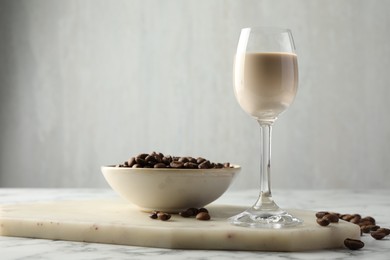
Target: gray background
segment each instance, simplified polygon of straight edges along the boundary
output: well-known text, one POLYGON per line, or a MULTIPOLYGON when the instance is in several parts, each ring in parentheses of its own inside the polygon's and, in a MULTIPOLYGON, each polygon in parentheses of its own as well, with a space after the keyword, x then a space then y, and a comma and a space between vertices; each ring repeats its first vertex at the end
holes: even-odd
POLYGON ((99 168, 103 165, 119 163, 138 153, 156 151, 174 155, 203 156, 215 161, 228 161, 242 165, 244 170, 231 188, 242 189, 258 187, 259 132, 257 123, 240 109, 233 94, 232 77, 233 57, 241 27, 260 25, 288 27, 292 29, 297 47, 300 70, 300 83, 297 97, 293 105, 277 121, 274 128, 272 187, 285 189, 302 188, 312 189, 327 188, 388 188, 390 181, 390 124, 388 117, 390 50, 390 1, 276 1, 182 1, 178 0, 162 1, 0 1, 0 187, 107 187, 99 168))

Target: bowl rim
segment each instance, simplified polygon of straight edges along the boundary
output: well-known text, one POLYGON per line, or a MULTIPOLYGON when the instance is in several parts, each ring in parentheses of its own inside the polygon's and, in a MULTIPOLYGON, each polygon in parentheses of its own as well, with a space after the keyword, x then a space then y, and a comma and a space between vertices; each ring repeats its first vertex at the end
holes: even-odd
POLYGON ((176 168, 142 168, 122 167, 118 167, 115 165, 109 165, 101 166, 101 169, 119 170, 140 171, 150 171, 161 172, 165 171, 168 172, 181 171, 191 173, 198 171, 203 171, 201 172, 208 171, 230 171, 237 170, 241 169, 241 166, 236 164, 229 164, 233 167, 216 168, 196 169, 180 168, 174 169, 176 168))
POLYGON ((177 169, 171 168, 142 168, 120 167, 116 167, 115 165, 101 166, 101 170, 104 174, 104 172, 116 173, 139 174, 146 174, 151 175, 149 174, 160 175, 174 175, 179 174, 182 176, 201 176, 208 175, 223 176, 227 174, 230 175, 235 175, 241 171, 241 166, 235 164, 231 164, 232 167, 226 168, 220 168, 198 169, 191 169, 181 168, 177 169))

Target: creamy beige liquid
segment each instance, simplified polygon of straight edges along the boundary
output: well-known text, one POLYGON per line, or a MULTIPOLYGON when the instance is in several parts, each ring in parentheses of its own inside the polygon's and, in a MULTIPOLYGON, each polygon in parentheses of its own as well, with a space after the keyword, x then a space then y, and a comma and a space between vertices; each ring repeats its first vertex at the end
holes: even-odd
POLYGON ((244 111, 260 120, 269 121, 274 121, 280 113, 284 111, 293 101, 297 91, 298 78, 297 55, 290 53, 247 53, 240 55, 236 55, 235 60, 234 76, 235 92, 238 102, 244 111))

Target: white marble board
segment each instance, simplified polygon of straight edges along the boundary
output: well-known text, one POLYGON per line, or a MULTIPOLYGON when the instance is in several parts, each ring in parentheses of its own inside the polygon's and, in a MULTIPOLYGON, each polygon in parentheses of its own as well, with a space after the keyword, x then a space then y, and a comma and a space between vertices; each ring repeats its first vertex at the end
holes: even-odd
POLYGON ((178 215, 173 215, 169 221, 151 220, 148 213, 142 212, 130 204, 118 199, 94 199, 96 200, 58 201, 21 204, 0 205, 0 235, 74 241, 94 242, 101 243, 165 248, 198 249, 241 250, 270 251, 300 251, 341 248, 346 237, 360 239, 360 230, 358 226, 344 221, 325 227, 318 226, 313 211, 289 210, 294 214, 304 220, 304 224, 299 227, 283 229, 257 229, 233 226, 226 221, 228 217, 240 212, 245 209, 234 206, 214 205, 208 206, 212 219, 208 221, 200 221, 193 218, 184 218, 178 215))

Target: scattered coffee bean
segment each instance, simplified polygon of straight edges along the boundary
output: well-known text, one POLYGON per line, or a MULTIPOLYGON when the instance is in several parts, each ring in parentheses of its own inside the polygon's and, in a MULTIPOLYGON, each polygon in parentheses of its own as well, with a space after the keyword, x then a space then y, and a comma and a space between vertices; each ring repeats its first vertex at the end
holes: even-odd
POLYGON ((360 230, 361 229, 363 233, 370 233, 372 231, 377 231, 379 228, 379 226, 370 224, 368 225, 364 225, 360 226, 360 230))
POLYGON ((349 222, 356 224, 359 224, 361 221, 361 217, 353 217, 349 222))
POLYGON ((318 212, 314 215, 318 218, 321 218, 330 213, 326 211, 320 211, 318 212))
POLYGON ((328 220, 331 223, 337 223, 339 222, 339 218, 338 215, 331 213, 330 213, 325 215, 324 214, 323 219, 324 219, 328 220))
POLYGON ((198 213, 200 211, 196 208, 190 208, 188 210, 187 208, 187 212, 191 215, 189 216, 196 216, 198 213))
POLYGON ((348 238, 344 240, 344 245, 348 248, 352 250, 356 250, 360 249, 364 247, 364 243, 360 240, 352 239, 348 238))
POLYGON ((368 217, 361 218, 361 222, 366 222, 370 223, 374 225, 376 224, 376 220, 372 217, 370 216, 366 216, 368 217))
POLYGON ((339 218, 340 219, 341 214, 337 212, 328 212, 331 214, 337 215, 339 218))
POLYGON ((360 225, 361 231, 363 233, 370 233, 372 231, 376 231, 380 229, 380 227, 376 225, 368 224, 370 225, 360 225))
POLYGON ((192 216, 191 212, 190 212, 186 210, 185 211, 179 212, 179 215, 185 218, 191 217, 192 216))
POLYGON ((180 212, 179 215, 186 218, 191 217, 196 217, 196 219, 203 220, 207 220, 210 219, 210 216, 208 210, 205 208, 198 208, 200 209, 194 208, 189 208, 184 211, 180 212), (207 219, 207 215, 208 215, 208 219, 207 219), (199 214, 202 213, 204 214, 199 214))
POLYGON ((162 212, 158 212, 157 215, 158 219, 163 220, 161 221, 166 221, 170 219, 171 217, 171 215, 167 213, 162 212))
POLYGON ((153 212, 148 216, 153 219, 157 219, 158 217, 158 212, 154 211, 156 212, 153 212))
POLYGON ((381 226, 375 225, 370 225, 371 231, 377 231, 380 227, 381 226))
POLYGON ((130 157, 128 160, 121 164, 116 165, 116 167, 121 167, 144 168, 162 168, 185 169, 209 169, 232 168, 229 162, 223 163, 215 163, 200 157, 196 158, 188 156, 175 156, 165 155, 161 153, 155 152, 149 153, 151 154, 142 153, 134 157, 130 157))
POLYGON ((341 219, 349 222, 353 217, 353 215, 349 214, 344 214, 340 216, 341 219))
POLYGON ((386 233, 384 232, 378 231, 375 231, 371 232, 371 235, 374 239, 379 240, 383 239, 386 235, 386 233))
POLYGON ((376 231, 385 233, 387 237, 389 234, 390 236, 390 229, 388 228, 378 228, 376 231))
POLYGON ((329 220, 328 220, 325 218, 320 218, 316 220, 319 225, 324 226, 328 226, 330 224, 329 220))
POLYGON ((200 212, 204 212, 209 213, 209 211, 205 208, 201 208, 197 211, 200 213, 200 212))
POLYGON ((370 233, 371 231, 372 225, 362 225, 364 226, 360 226, 362 234, 363 233, 370 233))
MULTIPOLYGON (((379 240, 383 239, 390 234, 390 228, 382 228, 376 224, 376 220, 371 216, 367 216, 362 218, 360 214, 349 214, 329 213, 325 211, 320 211, 316 213, 317 223, 322 226, 326 226, 333 221, 336 221, 336 217, 349 222, 355 224, 359 226, 361 231, 361 235, 369 233, 374 239, 379 240)), ((352 250, 356 250, 361 248, 365 245, 362 241, 348 238, 344 240, 344 245, 348 248, 352 250)))
POLYGON ((206 212, 200 212, 196 215, 196 219, 199 220, 210 220, 210 215, 206 212))

